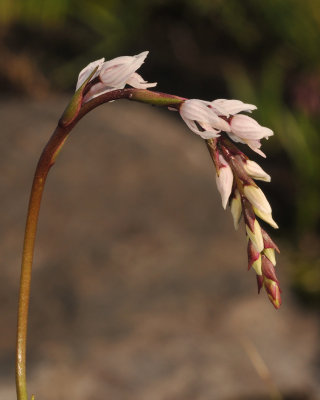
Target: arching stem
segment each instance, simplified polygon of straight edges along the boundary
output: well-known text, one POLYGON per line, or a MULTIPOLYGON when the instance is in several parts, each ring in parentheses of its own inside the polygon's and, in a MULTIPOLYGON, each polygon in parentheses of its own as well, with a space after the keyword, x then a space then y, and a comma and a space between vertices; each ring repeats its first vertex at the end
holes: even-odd
POLYGON ((19 302, 18 309, 17 342, 16 347, 16 380, 17 396, 19 400, 28 400, 26 385, 26 351, 27 329, 30 292, 31 277, 34 248, 38 219, 41 201, 46 179, 50 168, 54 163, 55 158, 59 150, 62 146, 70 130, 66 128, 57 127, 43 151, 38 163, 33 182, 30 197, 25 233, 20 280, 19 302))
POLYGON ((178 107, 185 99, 176 96, 139 89, 122 89, 106 93, 84 104, 79 105, 79 109, 75 108, 75 115, 70 117, 70 107, 68 110, 69 114, 67 116, 71 122, 68 124, 64 114, 55 130, 44 149, 37 165, 31 190, 25 233, 20 282, 18 313, 16 355, 16 387, 18 400, 28 400, 26 377, 26 355, 27 333, 29 303, 33 257, 36 234, 39 214, 42 196, 47 176, 50 169, 55 162, 57 156, 72 129, 83 116, 93 109, 102 104, 109 101, 124 98, 149 104, 161 106, 178 107))

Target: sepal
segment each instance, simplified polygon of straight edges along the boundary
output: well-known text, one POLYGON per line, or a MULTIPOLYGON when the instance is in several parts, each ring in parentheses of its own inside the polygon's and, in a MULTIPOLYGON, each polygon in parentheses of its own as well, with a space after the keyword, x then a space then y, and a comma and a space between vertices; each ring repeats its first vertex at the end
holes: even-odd
POLYGON ((80 110, 82 103, 84 92, 86 88, 87 85, 95 74, 98 69, 98 66, 96 66, 87 78, 78 89, 77 89, 59 121, 59 126, 63 127, 67 127, 69 125, 74 121, 78 114, 80 110))

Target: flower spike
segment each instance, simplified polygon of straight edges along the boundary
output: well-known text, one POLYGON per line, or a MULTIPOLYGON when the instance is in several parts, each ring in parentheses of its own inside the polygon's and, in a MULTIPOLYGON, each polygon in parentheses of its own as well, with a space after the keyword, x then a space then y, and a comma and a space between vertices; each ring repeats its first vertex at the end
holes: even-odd
POLYGON ((261 125, 251 117, 238 113, 245 112, 251 112, 256 109, 255 105, 244 103, 238 100, 217 99, 210 102, 197 99, 190 99, 183 102, 180 106, 179 110, 182 118, 191 131, 206 140, 207 146, 216 168, 216 183, 222 199, 222 207, 226 208, 229 198, 231 211, 234 222, 235 229, 237 229, 242 215, 244 216, 246 232, 248 243, 248 262, 249 268, 253 267, 257 274, 257 280, 259 292, 264 287, 273 305, 278 309, 281 303, 280 292, 277 281, 270 272, 276 264, 275 255, 275 248, 268 241, 265 231, 261 227, 257 218, 263 220, 274 228, 279 228, 272 216, 271 206, 263 192, 253 180, 271 181, 271 177, 255 162, 251 160, 237 148, 236 143, 247 144, 249 148, 265 158, 265 154, 261 150, 261 139, 267 139, 273 135, 273 131, 261 125), (227 135, 234 143, 230 142, 226 137, 227 135))

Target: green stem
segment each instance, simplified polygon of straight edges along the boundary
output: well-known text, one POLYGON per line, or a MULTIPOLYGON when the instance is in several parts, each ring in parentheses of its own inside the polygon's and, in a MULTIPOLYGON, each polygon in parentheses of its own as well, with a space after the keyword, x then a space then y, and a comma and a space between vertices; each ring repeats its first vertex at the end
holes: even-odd
POLYGON ((36 168, 30 196, 25 233, 20 282, 18 313, 16 355, 16 387, 18 400, 28 400, 26 380, 26 355, 27 333, 31 278, 34 249, 39 213, 43 191, 48 173, 54 163, 57 156, 72 129, 83 116, 93 109, 102 104, 109 101, 124 98, 149 104, 161 106, 169 106, 177 108, 185 99, 176 96, 139 89, 122 89, 106 93, 83 104, 79 110, 75 108, 75 116, 68 125, 65 118, 60 119, 59 124, 49 140, 42 153, 36 168))

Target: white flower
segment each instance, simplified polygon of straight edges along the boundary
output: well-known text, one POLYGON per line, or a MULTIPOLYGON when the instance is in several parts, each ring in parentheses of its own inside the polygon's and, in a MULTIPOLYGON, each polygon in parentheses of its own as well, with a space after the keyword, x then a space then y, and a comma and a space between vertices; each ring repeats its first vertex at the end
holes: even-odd
POLYGON ((233 141, 247 144, 250 148, 259 154, 265 157, 265 154, 260 150, 259 150, 261 146, 260 139, 269 137, 273 135, 273 131, 271 129, 262 126, 256 121, 252 118, 246 115, 240 114, 233 116, 230 122, 231 132, 227 132, 230 137, 233 141))
POLYGON ((213 108, 217 113, 217 114, 222 115, 228 117, 231 115, 239 114, 237 113, 241 112, 250 112, 257 109, 256 105, 246 104, 239 100, 230 99, 232 100, 224 99, 218 99, 211 102, 211 105, 213 108))
POLYGON ((91 80, 99 76, 99 81, 90 88, 84 99, 85 102, 104 93, 112 90, 125 88, 126 83, 134 87, 143 89, 156 86, 156 83, 149 83, 143 80, 143 79, 140 75, 136 73, 136 70, 140 68, 148 54, 148 51, 146 51, 134 56, 126 56, 118 57, 108 61, 104 62, 104 59, 98 60, 89 64, 89 65, 80 72, 76 89, 78 89, 81 85, 89 76, 96 67, 99 67, 91 80))
POLYGON ((219 168, 219 174, 220 175, 216 174, 216 181, 217 187, 221 195, 223 209, 224 208, 225 210, 232 190, 233 178, 233 174, 231 168, 221 154, 219 154, 219 159, 220 163, 219 168))
POLYGON ((263 138, 267 138, 273 135, 273 131, 270 129, 262 126, 256 121, 252 118, 246 115, 240 114, 234 116, 231 120, 230 124, 231 128, 231 133, 237 136, 238 139, 247 140, 247 139, 252 140, 258 140, 263 138))
POLYGON ((223 119, 219 117, 210 105, 211 103, 206 101, 195 99, 190 99, 192 100, 187 100, 182 103, 179 111, 182 118, 189 128, 189 129, 200 136, 204 139, 209 139, 213 138, 218 137, 221 130, 225 131, 230 130, 229 124, 223 119))

